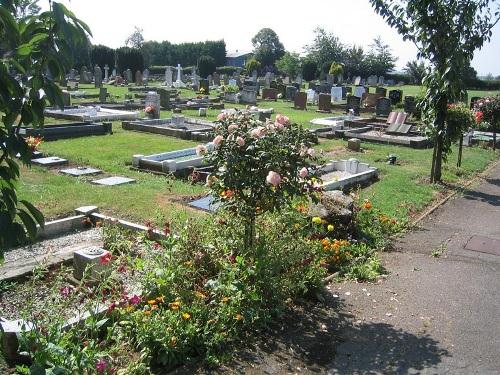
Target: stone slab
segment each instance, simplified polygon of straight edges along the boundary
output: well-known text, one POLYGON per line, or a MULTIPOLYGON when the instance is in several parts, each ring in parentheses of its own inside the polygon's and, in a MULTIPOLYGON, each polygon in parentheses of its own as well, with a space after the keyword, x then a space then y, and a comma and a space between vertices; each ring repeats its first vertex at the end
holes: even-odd
POLYGON ((94 175, 102 173, 102 171, 98 169, 83 167, 78 167, 76 168, 72 168, 60 170, 60 174, 61 173, 75 177, 77 177, 89 175, 94 175))
POLYGON ((113 186, 131 183, 135 183, 137 181, 135 180, 130 178, 124 177, 114 176, 116 177, 110 177, 102 179, 92 181, 92 183, 100 185, 109 186, 113 186))
POLYGON ((467 250, 484 253, 500 256, 500 240, 486 237, 484 236, 476 235, 471 237, 464 248, 467 250))
POLYGON ((50 167, 55 166, 67 165, 68 164, 68 160, 62 158, 56 157, 44 157, 46 158, 42 158, 32 159, 32 163, 38 165, 50 167))
POLYGON ((220 206, 220 203, 215 203, 213 202, 213 198, 211 196, 207 196, 189 203, 189 206, 209 212, 216 212, 220 206))

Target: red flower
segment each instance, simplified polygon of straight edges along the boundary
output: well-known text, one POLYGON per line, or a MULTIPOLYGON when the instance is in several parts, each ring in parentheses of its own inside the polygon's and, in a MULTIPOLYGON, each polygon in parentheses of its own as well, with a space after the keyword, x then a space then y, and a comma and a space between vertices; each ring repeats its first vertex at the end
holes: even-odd
POLYGON ((131 297, 130 297, 128 301, 130 305, 138 305, 141 301, 141 297, 136 295, 135 295, 131 297))
POLYGON ((103 359, 101 358, 96 361, 96 365, 95 366, 98 373, 103 373, 105 372, 107 367, 107 362, 103 359))
POLYGON ((157 250, 161 248, 161 246, 158 242, 154 242, 156 243, 152 243, 154 244, 152 245, 154 250, 157 250))
POLYGON ((100 263, 106 265, 104 264, 108 264, 111 260, 112 256, 110 252, 108 251, 100 257, 100 263))
POLYGON ((479 111, 478 111, 476 112, 475 113, 475 118, 477 123, 481 123, 482 122, 484 117, 484 113, 479 111))
POLYGON ((165 235, 166 236, 170 235, 171 231, 170 229, 170 225, 167 221, 164 226, 164 231, 163 231, 165 235))

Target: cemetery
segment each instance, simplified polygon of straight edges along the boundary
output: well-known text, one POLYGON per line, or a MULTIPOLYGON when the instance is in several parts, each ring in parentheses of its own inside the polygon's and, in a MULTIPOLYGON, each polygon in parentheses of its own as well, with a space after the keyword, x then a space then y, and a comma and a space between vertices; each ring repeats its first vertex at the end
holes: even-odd
MULTIPOLYGON (((156 374, 199 366, 224 366, 236 346, 245 343, 247 336, 266 337, 269 327, 279 327, 274 334, 293 335, 286 317, 348 298, 350 284, 378 287, 394 277, 384 263, 391 255, 392 244, 460 191, 465 191, 498 164, 500 89, 492 82, 463 85, 455 80, 446 93, 417 83, 412 69, 396 72, 396 59, 381 39, 376 37, 369 53, 361 52, 363 64, 352 67, 356 45, 345 45, 337 51, 342 61, 333 60, 320 41, 335 40, 334 35, 317 28, 312 46, 304 47, 305 55, 283 49, 271 59, 266 40, 278 38, 272 29, 262 29, 252 40, 254 51, 250 54, 229 53, 224 40, 187 43, 141 41, 146 48, 128 47, 141 31, 138 27, 123 49, 92 43, 88 27, 59 2, 51 2, 45 21, 35 12, 32 17, 21 16, 15 2, 0 15, 2 37, 19 52, 1 61, 1 97, 14 100, 0 100, 0 186, 0 254, 0 373, 25 374, 156 374), (45 57, 69 52, 57 45, 73 38, 89 40, 87 51, 72 51, 67 60, 46 62, 45 57), (49 30, 56 24, 50 40, 32 30, 49 30), (33 29, 18 26, 32 22, 33 29), (229 60, 242 66, 226 66, 229 60)), ((315 335, 298 341, 325 339, 315 335)), ((326 370, 315 363, 317 373, 326 370)), ((325 334, 328 330, 313 319, 325 334)), ((245 363, 244 374, 253 366, 245 363)))

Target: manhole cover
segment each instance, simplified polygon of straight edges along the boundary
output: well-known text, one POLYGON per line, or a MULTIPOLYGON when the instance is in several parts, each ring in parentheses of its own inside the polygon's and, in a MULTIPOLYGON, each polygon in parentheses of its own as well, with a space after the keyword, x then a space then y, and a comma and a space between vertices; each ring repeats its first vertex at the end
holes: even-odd
POLYGON ((466 250, 474 251, 479 252, 491 254, 500 256, 500 240, 496 239, 492 239, 487 237, 481 236, 472 236, 469 240, 465 247, 466 250))

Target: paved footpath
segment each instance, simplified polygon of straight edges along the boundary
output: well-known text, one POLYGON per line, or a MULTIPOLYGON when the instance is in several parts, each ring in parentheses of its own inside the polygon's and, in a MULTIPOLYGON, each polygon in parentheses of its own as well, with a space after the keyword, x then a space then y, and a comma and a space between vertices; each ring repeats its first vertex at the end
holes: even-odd
POLYGON ((420 230, 409 233, 396 243, 396 252, 383 254, 384 263, 391 275, 379 285, 344 284, 338 297, 343 299, 346 307, 353 316, 354 325, 345 327, 341 335, 345 341, 336 348, 336 356, 328 366, 328 374, 370 373, 421 374, 500 374, 500 165, 497 165, 481 183, 448 202, 422 223, 420 230), (438 258, 431 256, 432 251, 443 254, 438 258))

